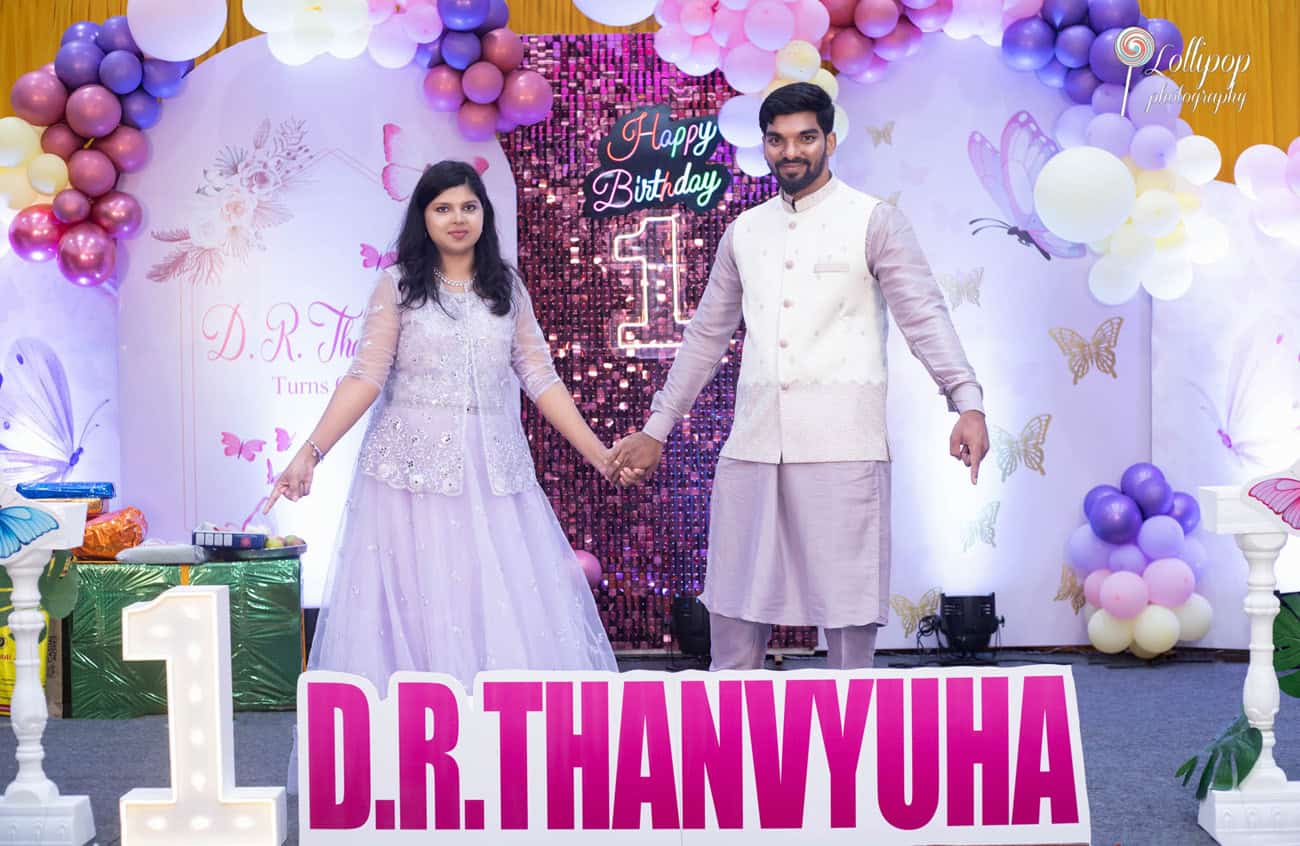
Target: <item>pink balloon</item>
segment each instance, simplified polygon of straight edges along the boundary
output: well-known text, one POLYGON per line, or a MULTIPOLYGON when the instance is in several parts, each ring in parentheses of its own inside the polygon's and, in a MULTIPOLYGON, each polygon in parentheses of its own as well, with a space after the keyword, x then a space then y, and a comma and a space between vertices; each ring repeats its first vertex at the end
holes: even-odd
POLYGON ((458 112, 458 126, 461 133, 468 141, 487 141, 495 136, 499 115, 498 106, 473 102, 464 102, 458 112))
POLYGON ((1095 607, 1100 608, 1101 604, 1100 591, 1102 583, 1113 573, 1110 570, 1102 568, 1089 573, 1084 582, 1084 594, 1087 601, 1095 607))
POLYGON ((487 33, 481 38, 483 59, 493 64, 504 73, 512 71, 521 66, 524 56, 524 46, 521 38, 509 28, 500 28, 487 33))
POLYGON ((120 123, 122 115, 121 103, 116 95, 104 86, 92 84, 82 86, 72 93, 66 104, 67 121, 72 130, 78 134, 90 138, 104 137, 113 131, 120 123))
POLYGON ((511 132, 518 128, 518 124, 511 121, 500 115, 499 108, 496 129, 497 133, 506 133, 511 132))
POLYGON ((372 26, 376 26, 385 22, 396 12, 396 0, 368 0, 368 10, 369 22, 372 26))
POLYGON ((898 61, 914 53, 919 49, 922 35, 920 30, 908 19, 904 18, 898 21, 897 25, 891 32, 875 41, 874 46, 874 53, 887 61, 898 61))
POLYGON ((775 51, 785 46, 792 39, 795 29, 795 15, 781 0, 756 0, 746 12, 744 22, 744 31, 750 42, 762 49, 775 51))
POLYGON ((1288 162, 1284 174, 1285 182, 1292 192, 1300 195, 1300 138, 1291 144, 1288 158, 1288 162))
POLYGON ((83 287, 95 287, 112 278, 115 267, 115 242, 99 225, 87 222, 76 225, 65 233, 58 243, 57 263, 60 270, 68 281, 83 287))
POLYGON ((663 28, 674 27, 680 28, 680 18, 683 4, 681 0, 660 0, 654 13, 657 21, 663 28))
POLYGON ((438 38, 443 32, 443 23, 436 8, 428 4, 417 5, 409 2, 405 11, 400 15, 403 27, 408 37, 417 44, 428 43, 438 38))
POLYGON ((851 76, 854 80, 866 84, 878 82, 884 79, 891 69, 891 64, 879 56, 873 55, 864 70, 851 76))
POLYGON ((478 104, 489 104, 495 102, 503 90, 505 77, 500 69, 494 64, 488 61, 481 61, 475 63, 465 70, 462 79, 462 87, 467 99, 478 104))
POLYGON ((834 39, 845 27, 830 26, 820 42, 819 48, 821 57, 824 62, 831 62, 831 49, 834 39))
POLYGON ((508 119, 520 125, 529 125, 539 122, 548 116, 553 106, 554 92, 550 83, 538 72, 530 70, 515 70, 506 77, 504 88, 499 103, 502 114, 508 119))
POLYGON ((910 10, 923 10, 931 7, 939 0, 902 0, 902 5, 910 10))
POLYGON ((130 238, 139 233, 143 220, 143 210, 139 203, 133 196, 121 191, 112 191, 102 197, 94 203, 90 219, 113 238, 130 238))
POLYGON ((588 551, 580 550, 575 552, 580 567, 590 586, 594 588, 601 582, 603 575, 601 565, 598 559, 588 551))
POLYGON ((858 0, 822 0, 823 4, 827 9, 832 27, 849 27, 854 26, 855 12, 858 0))
POLYGON ((149 159, 150 149, 148 138, 144 132, 130 126, 122 125, 94 145, 93 149, 97 149, 106 154, 122 173, 133 173, 142 169, 149 159))
POLYGON ((68 162, 69 180, 72 186, 93 198, 98 197, 113 189, 117 179, 117 171, 111 159, 104 153, 93 149, 76 151, 68 162))
POLYGON ((893 0, 859 0, 854 17, 854 25, 864 35, 871 38, 880 38, 892 32, 900 20, 900 10, 893 0))
POLYGON ((846 74, 855 75, 867 70, 874 53, 874 46, 872 41, 855 28, 845 28, 835 38, 831 46, 831 60, 835 67, 846 74))
POLYGON ((1195 589, 1195 576, 1190 566, 1182 560, 1175 558, 1164 558, 1155 560, 1148 564, 1142 576, 1148 590, 1151 602, 1170 608, 1175 608, 1185 603, 1195 589))
POLYGON ((737 46, 745 41, 745 37, 743 29, 744 21, 744 13, 723 7, 719 7, 714 13, 713 20, 710 31, 711 37, 717 42, 719 46, 724 48, 737 46))
POLYGON ((952 0, 937 0, 932 4, 922 9, 910 8, 907 13, 909 18, 921 32, 926 33, 939 32, 950 19, 953 13, 952 0))
POLYGON ((11 89, 11 103, 15 114, 32 125, 41 126, 50 126, 60 121, 63 117, 68 98, 68 91, 54 73, 52 64, 48 72, 44 69, 29 72, 20 76, 11 89))
POLYGON ((428 71, 423 84, 423 91, 426 101, 433 110, 441 112, 456 111, 464 101, 464 95, 460 72, 446 65, 438 65, 428 71))
POLYGON ((695 39, 680 27, 673 24, 662 28, 655 33, 654 44, 656 52, 664 61, 675 65, 689 56, 695 39))
POLYGON ((677 63, 681 71, 693 76, 702 76, 716 70, 721 56, 721 49, 710 35, 700 35, 694 39, 691 50, 687 57, 677 63))
POLYGON ((683 30, 693 36, 699 36, 708 33, 713 22, 714 13, 712 7, 712 3, 705 0, 688 0, 682 7, 679 23, 683 30))
POLYGON ((10 244, 14 252, 24 260, 34 262, 46 262, 56 257, 60 239, 66 230, 66 225, 55 216, 51 204, 36 204, 21 210, 11 221, 8 232, 10 244))
POLYGON ((1112 573, 1101 585, 1099 595, 1101 607, 1119 619, 1133 619, 1148 605, 1148 587, 1142 576, 1127 571, 1112 573))
POLYGON ((54 214, 62 223, 73 224, 78 223, 87 219, 91 212, 91 202, 83 193, 75 189, 70 188, 62 190, 54 197, 52 205, 54 214))
POLYGON ((830 28, 830 14, 826 7, 818 0, 800 0, 794 8, 796 21, 794 38, 816 45, 820 42, 830 28))
POLYGON ((723 60, 723 71, 728 84, 743 94, 754 94, 763 90, 772 80, 776 72, 776 54, 770 51, 763 50, 752 44, 746 43, 738 46, 729 51, 723 60))
POLYGON ((1293 140, 1288 147, 1287 151, 1287 155, 1292 158, 1300 158, 1300 136, 1299 136, 1293 140))
POLYGON ((67 161, 76 150, 81 149, 85 145, 86 139, 74 133, 66 123, 58 123, 48 127, 42 135, 41 145, 44 152, 56 155, 67 161))

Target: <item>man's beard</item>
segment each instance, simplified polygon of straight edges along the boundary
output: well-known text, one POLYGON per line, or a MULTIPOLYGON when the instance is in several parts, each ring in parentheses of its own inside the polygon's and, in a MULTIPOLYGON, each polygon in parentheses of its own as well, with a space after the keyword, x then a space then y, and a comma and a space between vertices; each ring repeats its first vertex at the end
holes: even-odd
POLYGON ((789 160, 783 159, 770 168, 776 177, 781 189, 787 194, 794 195, 805 189, 818 179, 825 170, 826 162, 826 157, 824 156, 812 163, 802 159, 789 160), (791 178, 784 176, 781 169, 784 164, 792 164, 809 165, 799 176, 791 178))

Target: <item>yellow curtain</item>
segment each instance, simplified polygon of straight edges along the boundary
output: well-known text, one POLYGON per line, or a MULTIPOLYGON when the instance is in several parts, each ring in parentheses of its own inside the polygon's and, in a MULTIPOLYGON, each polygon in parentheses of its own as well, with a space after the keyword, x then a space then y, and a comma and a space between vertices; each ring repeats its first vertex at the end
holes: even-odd
MULTIPOLYGON (((1300 2, 1285 0, 1141 0, 1147 16, 1169 18, 1177 24, 1187 40, 1203 37, 1202 53, 1248 55, 1251 63, 1238 80, 1238 90, 1246 95, 1243 109, 1225 103, 1216 114, 1213 103, 1205 102, 1185 113, 1194 130, 1215 140, 1223 153, 1225 166, 1220 178, 1231 178, 1232 164, 1243 148, 1258 143, 1271 143, 1285 148, 1300 132, 1300 2)), ((7 92, 20 74, 52 60, 64 28, 78 20, 100 21, 125 11, 126 0, 0 0, 0 92, 5 92, 0 114, 10 114, 7 92)), ((581 33, 617 31, 590 22, 569 0, 512 0, 512 26, 522 33, 581 33)), ((228 29, 214 51, 258 34, 243 18, 241 0, 231 0, 228 29)), ((1211 74, 1205 85, 1206 91, 1221 90, 1228 78, 1221 73, 1211 74)), ((1201 75, 1185 71, 1175 75, 1183 85, 1194 89, 1201 75)), ((655 23, 650 20, 635 29, 652 32, 655 23)))

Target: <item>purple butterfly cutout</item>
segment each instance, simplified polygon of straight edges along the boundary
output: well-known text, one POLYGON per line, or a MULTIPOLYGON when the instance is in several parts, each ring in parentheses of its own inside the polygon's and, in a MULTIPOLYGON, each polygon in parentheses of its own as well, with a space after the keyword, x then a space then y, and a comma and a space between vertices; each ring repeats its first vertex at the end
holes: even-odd
POLYGON ((1047 161, 1060 151, 1059 145, 1041 130, 1034 118, 1026 111, 1019 111, 1010 118, 1002 131, 1000 152, 980 131, 971 132, 968 143, 968 154, 975 171, 983 185, 1011 222, 989 217, 974 218, 969 224, 984 224, 972 230, 972 235, 989 228, 1001 229, 1027 247, 1035 248, 1048 261, 1053 255, 1063 258, 1082 258, 1086 252, 1084 245, 1067 241, 1049 232, 1033 208, 1033 189, 1039 173, 1047 161))

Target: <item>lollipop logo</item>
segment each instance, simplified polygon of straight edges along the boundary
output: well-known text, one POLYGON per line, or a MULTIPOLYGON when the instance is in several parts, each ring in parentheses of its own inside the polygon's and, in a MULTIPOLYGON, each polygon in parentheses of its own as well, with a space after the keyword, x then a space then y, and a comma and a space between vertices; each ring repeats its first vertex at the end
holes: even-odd
POLYGON ((1137 26, 1130 26, 1121 31, 1115 42, 1115 53, 1119 61, 1127 67, 1125 89, 1120 112, 1121 116, 1126 113, 1127 101, 1131 86, 1131 79, 1134 68, 1141 68, 1154 58, 1156 50, 1156 43, 1152 34, 1144 28, 1137 26))

